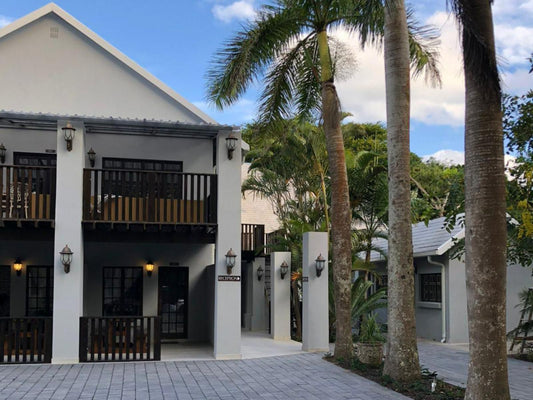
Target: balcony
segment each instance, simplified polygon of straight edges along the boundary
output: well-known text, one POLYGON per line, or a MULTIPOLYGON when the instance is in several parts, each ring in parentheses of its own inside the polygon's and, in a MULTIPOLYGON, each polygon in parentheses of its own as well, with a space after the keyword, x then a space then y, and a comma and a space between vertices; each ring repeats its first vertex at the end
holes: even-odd
POLYGON ((207 226, 216 227, 217 219, 216 213, 217 199, 217 176, 213 174, 202 174, 150 171, 99 169, 84 169, 83 206, 83 220, 85 225, 94 226, 98 224, 106 224, 112 227, 118 225, 129 227, 133 225, 141 226, 145 228, 152 226, 160 227, 165 226, 207 226))
POLYGON ((55 167, 34 166, 24 166, 2 165, 0 168, 0 226, 4 226, 11 223, 21 226, 28 223, 37 225, 42 222, 46 222, 53 226, 55 214, 56 176, 56 171, 55 167))

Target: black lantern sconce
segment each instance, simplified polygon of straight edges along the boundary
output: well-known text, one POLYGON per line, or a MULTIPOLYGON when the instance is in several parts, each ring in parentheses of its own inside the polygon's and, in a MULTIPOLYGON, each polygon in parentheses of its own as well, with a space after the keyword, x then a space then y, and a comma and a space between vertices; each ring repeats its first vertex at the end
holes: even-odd
POLYGON ((153 262, 149 261, 146 265, 145 267, 147 274, 148 277, 151 277, 154 270, 154 266, 153 262))
POLYGON ((320 277, 323 270, 324 270, 326 261, 322 255, 320 253, 319 255, 315 261, 316 271, 317 278, 318 277, 320 277))
POLYGON ((72 149, 72 144, 76 129, 72 126, 70 122, 68 122, 65 127, 60 128, 63 130, 64 136, 67 146, 67 151, 71 151, 72 149))
POLYGON ((236 148, 237 144, 238 138, 234 136, 230 133, 228 137, 224 140, 226 140, 226 145, 228 153, 228 159, 231 160, 232 160, 233 156, 233 153, 236 148))
POLYGON ((283 261, 281 265, 280 264, 280 269, 281 279, 283 280, 286 275, 288 271, 289 267, 286 261, 283 261))
POLYGON ((23 266, 20 258, 17 257, 14 264, 13 263, 13 267, 15 271, 17 276, 21 276, 21 274, 23 266))
POLYGON ((91 168, 94 168, 95 164, 96 156, 96 154, 92 147, 91 147, 87 154, 88 154, 88 156, 91 168))
POLYGON ((70 266, 72 262, 72 257, 73 253, 71 249, 70 249, 68 245, 66 245, 60 253, 61 257, 61 261, 64 266, 64 270, 66 274, 70 272, 70 266))
POLYGON ((232 269, 235 265, 236 259, 236 255, 233 251, 231 247, 230 250, 226 253, 225 258, 226 256, 226 261, 227 273, 228 275, 232 273, 232 269))
POLYGON ((5 163, 6 155, 6 148, 2 142, 0 145, 0 161, 2 164, 5 163))
POLYGON ((257 270, 257 275, 258 281, 262 281, 261 280, 264 274, 264 270, 261 265, 257 270))

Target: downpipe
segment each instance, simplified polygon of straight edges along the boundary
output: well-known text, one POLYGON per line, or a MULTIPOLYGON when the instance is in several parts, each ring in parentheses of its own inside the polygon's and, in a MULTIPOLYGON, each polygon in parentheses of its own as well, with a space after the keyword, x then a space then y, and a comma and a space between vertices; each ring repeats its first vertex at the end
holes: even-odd
POLYGON ((431 256, 427 256, 427 260, 429 264, 441 267, 441 304, 442 326, 442 337, 440 342, 444 344, 447 340, 447 336, 446 311, 446 268, 445 264, 431 259, 431 256))

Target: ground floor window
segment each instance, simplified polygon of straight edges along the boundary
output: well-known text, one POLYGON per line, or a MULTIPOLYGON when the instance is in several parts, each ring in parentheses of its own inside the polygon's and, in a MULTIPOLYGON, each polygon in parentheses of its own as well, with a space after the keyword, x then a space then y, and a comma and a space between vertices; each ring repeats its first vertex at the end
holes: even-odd
POLYGON ((420 274, 420 301, 427 302, 441 302, 441 276, 440 272, 435 274, 420 274))
POLYGON ((138 316, 142 315, 143 285, 143 272, 142 267, 104 267, 103 274, 103 316, 138 316))
POLYGON ((10 266, 0 266, 0 317, 10 317, 10 278, 11 270, 10 266))
POLYGON ((47 317, 52 316, 53 310, 53 270, 52 266, 28 266, 27 269, 26 306, 26 316, 40 316, 47 317))

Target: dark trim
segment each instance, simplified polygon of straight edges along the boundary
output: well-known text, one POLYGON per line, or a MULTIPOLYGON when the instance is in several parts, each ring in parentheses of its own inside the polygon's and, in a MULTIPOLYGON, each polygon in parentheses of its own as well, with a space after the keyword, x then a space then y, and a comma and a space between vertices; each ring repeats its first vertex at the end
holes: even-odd
MULTIPOLYGON (((140 306, 139 313, 135 313, 131 315, 132 317, 138 315, 143 315, 144 292, 143 273, 143 267, 137 266, 104 266, 102 269, 102 316, 109 317, 124 316, 124 314, 112 315, 106 315, 105 306, 105 288, 105 270, 114 270, 118 269, 121 270, 120 283, 121 297, 125 292, 125 278, 124 271, 127 269, 132 269, 137 270, 140 274, 140 306)), ((122 308, 125 304, 121 298, 121 306, 122 308)))
MULTIPOLYGON (((52 265, 26 265, 26 277, 25 312, 27 317, 49 317, 53 316, 53 302, 54 280, 54 270, 52 265), (30 315, 29 310, 29 294, 30 272, 31 271, 39 269, 46 269, 46 293, 44 298, 46 304, 45 309, 49 311, 46 315, 30 315)), ((39 296, 35 297, 39 299, 39 296)))

